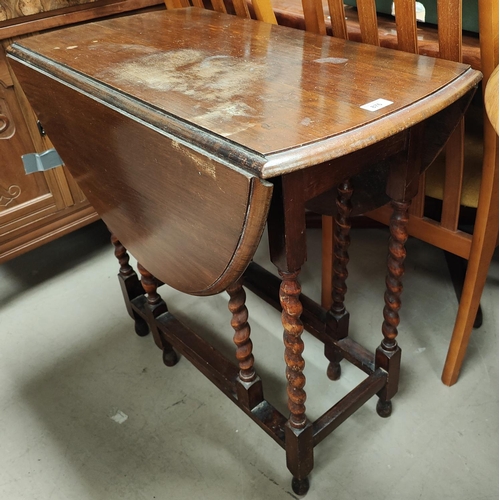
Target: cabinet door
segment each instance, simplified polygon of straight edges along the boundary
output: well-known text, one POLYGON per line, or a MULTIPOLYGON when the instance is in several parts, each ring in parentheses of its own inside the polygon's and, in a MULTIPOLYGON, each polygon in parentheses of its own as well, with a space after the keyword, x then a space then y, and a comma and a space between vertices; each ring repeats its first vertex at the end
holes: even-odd
POLYGON ((0 61, 0 148, 1 154, 0 173, 0 223, 2 239, 6 236, 6 224, 10 224, 10 229, 16 226, 15 221, 25 217, 31 212, 37 212, 40 216, 40 211, 49 212, 57 210, 57 203, 43 174, 25 175, 21 156, 35 149, 16 97, 12 81, 3 57, 0 61))
POLYGON ((25 154, 44 151, 52 147, 49 138, 41 135, 33 112, 7 65, 4 49, 0 44, 0 262, 79 227, 97 218, 93 210, 74 181, 63 167, 43 172, 25 175, 21 156, 25 154))

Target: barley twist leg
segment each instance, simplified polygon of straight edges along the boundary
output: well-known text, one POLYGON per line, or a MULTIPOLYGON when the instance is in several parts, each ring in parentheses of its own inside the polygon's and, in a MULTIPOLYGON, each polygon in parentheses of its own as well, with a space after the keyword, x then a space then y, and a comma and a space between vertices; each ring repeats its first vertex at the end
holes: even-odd
MULTIPOLYGON (((348 178, 338 186, 337 204, 337 212, 335 220, 334 239, 334 258, 332 278, 332 304, 329 311, 330 318, 328 322, 329 334, 337 340, 347 337, 348 333, 349 315, 345 307, 345 297, 347 290, 346 282, 348 275, 347 267, 349 260, 348 250, 350 243, 350 231, 351 227, 350 214, 352 210, 351 199, 353 190, 348 178)), ((340 362, 343 358, 342 354, 330 345, 325 345, 325 355, 330 362, 327 371, 327 376, 332 380, 339 380, 341 373, 341 367, 340 362)))
POLYGON ((177 355, 170 344, 161 336, 156 325, 155 318, 168 311, 166 304, 158 293, 157 290, 159 283, 157 279, 142 265, 138 263, 138 269, 141 275, 141 283, 147 295, 147 301, 149 321, 156 345, 163 351, 163 361, 166 366, 174 366, 178 361, 177 355))
POLYGON ((384 319, 382 326, 383 339, 376 353, 376 365, 381 367, 388 371, 388 382, 385 388, 379 394, 379 401, 377 405, 377 411, 381 417, 388 417, 392 411, 391 399, 397 391, 398 385, 400 357, 401 351, 397 343, 398 327, 400 321, 399 312, 401 305, 400 297, 403 290, 402 279, 404 272, 404 262, 406 255, 405 245, 408 235, 407 230, 409 202, 392 201, 393 212, 390 223, 389 254, 388 252, 385 300, 385 306, 383 311, 384 319))

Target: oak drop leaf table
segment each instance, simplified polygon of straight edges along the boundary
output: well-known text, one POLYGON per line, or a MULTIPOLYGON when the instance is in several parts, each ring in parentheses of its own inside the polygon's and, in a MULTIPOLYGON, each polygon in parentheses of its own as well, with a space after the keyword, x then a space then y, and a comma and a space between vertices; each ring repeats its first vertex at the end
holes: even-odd
POLYGON ((141 336, 151 330, 167 366, 176 364, 178 350, 285 449, 294 491, 303 495, 309 487, 308 476, 313 467, 313 448, 371 397, 378 395, 377 413, 389 416, 392 398, 397 391, 401 351, 396 341, 405 250, 407 212, 420 176, 441 149, 467 107, 481 75, 465 65, 337 39, 194 8, 140 14, 73 27, 17 42, 8 50, 11 66, 47 133, 84 193, 111 230, 127 307, 141 336), (346 288, 351 202, 356 183, 368 171, 376 181, 364 183, 364 190, 375 198, 381 184, 393 207, 381 344, 373 354, 348 337, 349 314, 343 305, 346 288), (289 416, 282 415, 263 397, 262 382, 254 370, 244 285, 282 312, 289 416), (309 202, 316 207, 331 203, 328 192, 337 187, 336 239, 332 305, 328 311, 301 293, 298 277, 306 258, 305 212, 309 202), (204 296, 228 290, 238 367, 174 318, 156 290, 162 282, 184 293, 204 296), (313 423, 305 414, 305 386, 302 333, 304 328, 324 343, 330 379, 339 378, 342 358, 366 372, 367 378, 313 423), (267 223, 271 260, 279 271, 280 280, 251 261, 267 223), (138 259, 142 286, 128 261, 127 249, 138 259))

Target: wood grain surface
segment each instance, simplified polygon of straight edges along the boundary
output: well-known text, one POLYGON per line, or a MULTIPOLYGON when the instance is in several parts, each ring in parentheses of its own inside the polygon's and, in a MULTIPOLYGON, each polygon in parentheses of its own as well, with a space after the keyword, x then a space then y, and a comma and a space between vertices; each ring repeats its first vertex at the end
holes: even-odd
POLYGON ((188 122, 206 131, 217 144, 235 144, 267 158, 255 167, 262 177, 269 177, 340 156, 392 135, 397 113, 404 113, 404 120, 398 121, 409 127, 444 108, 478 81, 479 75, 464 65, 345 41, 203 10, 193 8, 143 14, 70 28, 62 32, 45 34, 32 41, 24 41, 13 50, 22 52, 21 58, 81 88, 89 82, 101 99, 120 103, 121 108, 145 117, 146 107, 137 103, 148 103, 148 109, 160 110, 164 127, 171 116, 180 119, 177 128, 188 122), (364 110, 360 106, 385 98, 393 104, 373 111, 364 110))
MULTIPOLYGON (((238 278, 253 256, 267 219, 272 185, 261 179, 281 176, 282 190, 287 222, 285 232, 271 257, 281 270, 298 270, 305 259, 304 214, 306 172, 322 173, 322 191, 351 175, 358 166, 383 159, 387 154, 376 147, 394 145, 394 156, 406 145, 405 134, 425 122, 430 144, 445 141, 481 75, 465 65, 346 41, 195 8, 147 13, 68 28, 14 43, 9 52, 13 68, 36 113, 71 172, 109 228, 152 275, 184 292, 203 295, 220 292, 238 278), (364 109, 364 105, 386 99, 385 106, 364 109), (362 156, 351 168, 346 162, 358 154, 362 156), (436 131, 436 120, 444 125, 436 131)), ((419 171, 407 170, 405 164, 395 170, 391 187, 395 199, 406 200, 419 171)))
POLYGON ((270 184, 236 168, 231 168, 143 124, 136 122, 84 95, 39 73, 31 73, 27 67, 15 64, 15 71, 35 110, 73 176, 93 206, 120 241, 149 272, 162 281, 183 292, 199 295, 218 293, 235 281, 247 266, 259 242, 266 220, 272 188, 270 184))
POLYGON ((27 16, 62 8, 94 2, 98 0, 3 0, 0 4, 0 22, 9 19, 13 19, 18 17, 27 16))

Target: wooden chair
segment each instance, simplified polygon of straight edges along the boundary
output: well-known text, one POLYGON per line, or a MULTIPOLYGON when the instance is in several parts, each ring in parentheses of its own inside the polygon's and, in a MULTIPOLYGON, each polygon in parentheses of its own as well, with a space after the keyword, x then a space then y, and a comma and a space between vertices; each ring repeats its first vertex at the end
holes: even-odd
MULTIPOLYGON (((488 269, 498 237, 498 148, 497 139, 489 121, 484 116, 484 152, 482 156, 482 180, 479 188, 476 220, 473 234, 468 234, 458 228, 462 196, 466 153, 465 148, 465 127, 463 119, 449 140, 443 162, 444 184, 441 188, 442 208, 439 221, 424 214, 426 206, 426 187, 425 176, 421 177, 419 193, 412 203, 408 228, 409 234, 453 254, 468 260, 468 267, 448 354, 442 376, 443 384, 452 385, 457 381, 478 308, 488 269)), ((461 0, 440 1, 438 6, 439 57, 456 61, 462 61, 461 0)), ((484 77, 483 86, 487 83, 489 76, 498 63, 498 1, 479 0, 481 65, 484 77)), ((412 1, 395 0, 398 49, 412 52, 418 52, 415 15, 412 1)), ((322 302, 324 306, 330 302, 333 249, 332 217, 325 216, 323 220, 323 281, 322 302)), ((361 38, 365 43, 380 44, 374 3, 370 0, 357 0, 361 38)), ((334 36, 348 37, 342 14, 342 0, 329 0, 334 36)), ((305 13, 307 29, 324 32, 325 25, 319 0, 316 13, 305 13)), ((390 210, 387 205, 368 213, 369 217, 385 224, 389 224, 390 210)), ((481 168, 470 163, 469 169, 481 168)))

